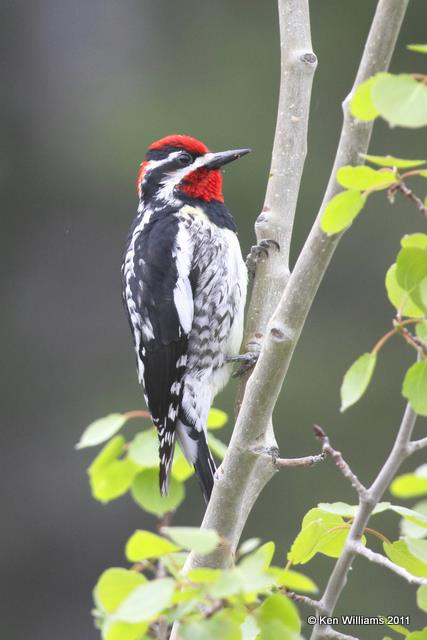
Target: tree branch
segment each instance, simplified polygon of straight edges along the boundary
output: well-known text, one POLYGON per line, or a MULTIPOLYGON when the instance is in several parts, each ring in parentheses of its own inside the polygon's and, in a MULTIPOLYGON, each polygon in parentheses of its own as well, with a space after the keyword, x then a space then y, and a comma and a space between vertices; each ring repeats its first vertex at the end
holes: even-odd
POLYGON ((408 449, 410 454, 414 453, 426 447, 427 447, 427 437, 425 437, 418 440, 413 441, 408 444, 408 449))
POLYGON ((403 181, 401 181, 389 189, 390 201, 393 202, 395 192, 399 191, 409 199, 416 206, 419 211, 427 217, 427 208, 424 204, 422 200, 415 194, 413 192, 403 181))
POLYGON ((322 442, 322 451, 331 457, 340 471, 349 481, 360 497, 365 497, 367 490, 354 473, 339 451, 335 450, 330 444, 329 439, 323 430, 318 425, 314 425, 314 430, 316 437, 322 442))
MULTIPOLYGON (((261 335, 284 288, 289 274, 288 261, 291 233, 302 171, 305 158, 310 96, 313 76, 317 62, 311 46, 308 0, 279 0, 280 43, 281 51, 281 78, 277 122, 272 157, 271 171, 264 208, 256 223, 257 239, 273 239, 280 244, 281 252, 272 251, 267 262, 258 265, 248 317, 247 342, 256 341, 254 345, 247 344, 251 351, 259 349, 260 338, 254 334, 261 335)), ((214 529, 230 542, 230 549, 219 549, 209 556, 201 558, 191 554, 185 566, 185 571, 200 564, 217 567, 226 565, 230 562, 251 509, 262 489, 277 470, 273 464, 265 465, 265 458, 254 453, 253 448, 273 449, 276 445, 271 422, 271 411, 265 403, 266 396, 264 380, 266 360, 263 356, 261 365, 251 376, 228 450, 220 471, 201 527, 214 529)), ((272 377, 270 371, 265 381, 272 377)))
POLYGON ((418 585, 422 585, 427 584, 427 579, 413 575, 405 569, 397 565, 384 556, 367 548, 359 542, 352 542, 349 546, 352 551, 356 554, 366 558, 370 561, 382 566, 397 574, 411 584, 418 585))
MULTIPOLYGON (((360 497, 358 509, 343 550, 334 567, 321 600, 322 610, 328 615, 332 615, 337 602, 346 583, 348 573, 358 549, 359 543, 373 510, 390 484, 402 462, 410 455, 409 445, 417 416, 408 402, 393 447, 385 463, 370 488, 366 491, 365 495, 360 497)), ((319 640, 326 637, 324 633, 324 626, 316 623, 311 636, 311 640, 319 640)))
MULTIPOLYGON (((201 527, 215 529, 231 543, 228 551, 218 550, 209 556, 200 559, 192 553, 185 566, 186 571, 197 565, 224 566, 229 563, 238 543, 244 524, 259 494, 274 473, 274 469, 249 450, 253 447, 273 448, 276 444, 272 424, 272 413, 308 312, 330 260, 342 234, 330 237, 321 231, 320 222, 324 207, 339 189, 335 181, 336 170, 342 165, 360 163, 359 153, 367 151, 373 124, 354 121, 348 109, 351 93, 344 102, 344 123, 333 170, 321 209, 287 284, 281 299, 266 329, 259 359, 249 379, 228 450, 218 477, 201 527)), ((305 153, 309 98, 316 57, 311 57, 308 0, 279 0, 282 66, 281 90, 272 165, 273 175, 268 187, 266 200, 270 208, 262 213, 257 222, 257 235, 271 236, 280 243, 282 256, 289 244, 297 193, 290 192, 298 189, 305 153), (301 101, 297 106, 293 102, 298 94, 301 101), (280 217, 279 202, 285 209, 280 217), (291 129, 292 135, 285 134, 291 129)), ((375 73, 387 69, 407 5, 409 0, 380 0, 367 41, 354 87, 375 73)), ((264 265, 259 266, 248 317, 248 349, 257 350, 251 339, 261 341, 267 317, 286 284, 286 270, 274 252, 264 265), (267 298, 260 288, 269 293, 267 298)))

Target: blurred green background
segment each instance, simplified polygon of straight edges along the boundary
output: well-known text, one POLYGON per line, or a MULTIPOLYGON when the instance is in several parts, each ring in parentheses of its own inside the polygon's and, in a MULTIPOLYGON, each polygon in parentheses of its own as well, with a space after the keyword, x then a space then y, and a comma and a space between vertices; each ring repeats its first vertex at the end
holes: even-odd
MULTIPOLYGON (((1 153, 2 197, 3 325, 2 492, 0 634, 9 640, 96 639, 90 616, 90 591, 104 567, 124 564, 123 544, 136 527, 152 527, 154 522, 126 497, 104 507, 92 500, 85 471, 94 451, 75 452, 73 447, 87 423, 110 412, 140 408, 144 402, 137 382, 129 332, 121 304, 119 266, 126 233, 136 207, 135 178, 147 144, 168 133, 186 133, 199 137, 215 150, 249 146, 255 152, 225 171, 225 197, 237 220, 244 254, 253 242, 253 223, 262 205, 274 130, 279 66, 277 17, 275 0, 168 1, 164 0, 32 0, 2 0, 0 7, 3 88, 2 119, 4 135, 1 153)), ((383 288, 384 273, 394 259, 402 233, 423 229, 424 219, 399 196, 393 208, 378 194, 341 243, 314 304, 274 416, 282 455, 299 456, 317 451, 311 428, 313 421, 323 425, 366 484, 374 477, 393 440, 404 406, 400 393, 401 377, 412 356, 402 343, 388 345, 366 398, 342 416, 339 412, 338 390, 344 370, 360 354, 370 348, 387 327, 393 314, 383 288)), ((313 90, 308 156, 297 213, 292 255, 294 261, 318 209, 332 163, 341 124, 341 102, 350 89, 376 1, 312 0, 313 47, 320 59, 313 90)), ((276 476, 261 496, 243 534, 277 541, 277 562, 282 562, 305 512, 320 501, 354 500, 354 494, 330 462, 307 470, 290 469, 276 476)), ((413 629, 424 624, 414 605, 414 590, 396 576, 357 560, 337 611, 345 613, 413 615, 413 629)), ((391 67, 394 71, 425 71, 425 58, 405 50, 406 43, 426 41, 427 6, 424 0, 412 0, 391 67)), ((392 129, 378 122, 370 149, 374 154, 391 153, 405 157, 427 157, 425 131, 392 129)), ((198 525, 204 507, 195 479, 175 522, 198 525)), ((322 587, 334 561, 320 556, 304 568, 322 587)), ((391 538, 399 536, 396 517, 377 516, 377 526, 391 538)), ((235 385, 230 384, 215 404, 231 413, 235 385)), ((346 629, 367 640, 384 637, 380 628, 346 629)), ((412 468, 423 459, 421 455, 405 466, 412 468)), ((416 190, 424 197, 426 187, 420 182, 416 190)), ((419 435, 426 421, 419 420, 419 435)))

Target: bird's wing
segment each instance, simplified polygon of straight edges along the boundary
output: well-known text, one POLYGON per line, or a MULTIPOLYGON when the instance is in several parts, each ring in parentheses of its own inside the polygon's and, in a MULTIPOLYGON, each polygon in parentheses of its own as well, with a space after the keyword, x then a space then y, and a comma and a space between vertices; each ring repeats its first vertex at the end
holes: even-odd
POLYGON ((191 283, 191 271, 193 248, 188 232, 179 226, 177 218, 173 215, 158 219, 153 218, 144 227, 134 243, 134 277, 130 279, 131 307, 127 304, 130 323, 134 334, 141 380, 144 385, 147 403, 158 431, 160 443, 161 483, 162 490, 167 490, 167 478, 173 455, 176 422, 182 391, 182 379, 186 368, 188 337, 192 326, 194 307, 191 283))

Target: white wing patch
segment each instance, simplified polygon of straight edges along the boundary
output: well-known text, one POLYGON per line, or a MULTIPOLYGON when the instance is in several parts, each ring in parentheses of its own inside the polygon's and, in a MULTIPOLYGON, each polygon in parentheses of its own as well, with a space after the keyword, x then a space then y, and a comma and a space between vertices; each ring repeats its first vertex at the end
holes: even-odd
POLYGON ((193 245, 187 230, 181 227, 178 232, 175 241, 174 254, 176 261, 178 276, 177 282, 173 293, 175 306, 177 310, 180 323, 183 330, 186 334, 189 334, 192 326, 194 311, 193 295, 189 278, 193 252, 193 245))

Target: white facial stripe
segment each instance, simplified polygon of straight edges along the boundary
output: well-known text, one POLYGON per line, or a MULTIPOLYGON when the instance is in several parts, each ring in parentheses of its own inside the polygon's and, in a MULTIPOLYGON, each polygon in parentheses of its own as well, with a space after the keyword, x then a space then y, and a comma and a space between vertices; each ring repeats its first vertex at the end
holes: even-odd
MULTIPOLYGON (((171 200, 173 197, 173 193, 175 186, 181 182, 186 175, 208 164, 213 158, 214 154, 209 152, 199 157, 191 164, 169 173, 166 174, 160 183, 164 186, 159 191, 158 195, 166 200, 171 200)), ((168 160, 172 159, 177 156, 181 152, 175 152, 168 155, 168 160)))

